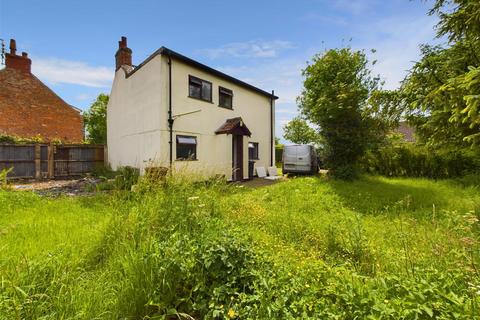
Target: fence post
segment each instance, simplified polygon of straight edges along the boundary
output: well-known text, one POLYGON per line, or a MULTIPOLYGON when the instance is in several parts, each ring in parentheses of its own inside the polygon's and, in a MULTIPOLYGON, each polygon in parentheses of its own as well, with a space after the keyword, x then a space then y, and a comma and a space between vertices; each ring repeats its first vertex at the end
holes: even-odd
POLYGON ((107 145, 104 145, 103 148, 103 154, 104 166, 107 166, 108 164, 108 150, 107 145))
POLYGON ((37 143, 34 147, 35 149, 35 179, 40 179, 41 177, 41 145, 37 143))
POLYGON ((54 149, 55 147, 53 143, 50 143, 47 148, 48 152, 48 164, 47 162, 48 170, 48 178, 50 179, 54 178, 54 149))

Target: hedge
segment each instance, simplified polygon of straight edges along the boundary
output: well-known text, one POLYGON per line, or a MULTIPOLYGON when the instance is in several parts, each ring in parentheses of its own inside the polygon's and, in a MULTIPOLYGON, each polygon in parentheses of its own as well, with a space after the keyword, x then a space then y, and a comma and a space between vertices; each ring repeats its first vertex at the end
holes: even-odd
POLYGON ((480 155, 470 150, 430 150, 421 146, 403 144, 401 145, 383 147, 374 151, 368 152, 363 158, 361 162, 362 167, 367 173, 379 174, 387 176, 422 177, 435 178, 450 178, 457 177, 480 171, 480 155))

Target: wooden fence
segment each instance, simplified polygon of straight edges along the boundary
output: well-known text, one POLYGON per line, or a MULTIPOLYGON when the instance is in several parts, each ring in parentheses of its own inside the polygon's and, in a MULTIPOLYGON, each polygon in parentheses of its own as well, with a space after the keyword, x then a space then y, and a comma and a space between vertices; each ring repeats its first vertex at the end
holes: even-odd
POLYGON ((10 144, 0 144, 0 171, 7 168, 14 168, 8 175, 8 178, 33 178, 37 179, 62 177, 83 175, 91 172, 98 166, 104 165, 105 157, 105 146, 101 145, 64 145, 42 144, 28 144, 24 145, 10 144))

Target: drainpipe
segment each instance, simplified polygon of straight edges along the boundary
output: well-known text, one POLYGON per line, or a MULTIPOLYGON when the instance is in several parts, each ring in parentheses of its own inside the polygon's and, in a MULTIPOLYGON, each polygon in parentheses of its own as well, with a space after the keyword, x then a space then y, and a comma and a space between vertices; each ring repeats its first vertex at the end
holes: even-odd
POLYGON ((274 114, 274 102, 275 98, 274 91, 273 89, 272 92, 270 104, 271 109, 270 118, 270 132, 271 140, 270 138, 271 143, 270 154, 270 166, 274 166, 273 162, 274 142, 274 138, 273 134, 274 126, 273 122, 274 114))
POLYGON ((170 55, 168 58, 168 62, 169 86, 169 90, 168 94, 169 98, 168 116, 169 136, 169 157, 170 167, 172 166, 173 160, 173 127, 174 119, 172 113, 172 74, 171 76, 172 62, 170 55))

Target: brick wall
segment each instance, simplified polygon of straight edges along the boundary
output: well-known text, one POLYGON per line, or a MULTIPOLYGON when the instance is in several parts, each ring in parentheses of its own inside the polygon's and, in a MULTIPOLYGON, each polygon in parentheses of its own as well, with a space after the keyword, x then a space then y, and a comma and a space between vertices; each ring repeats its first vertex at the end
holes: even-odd
POLYGON ((82 142, 84 135, 83 118, 78 110, 69 105, 31 73, 31 61, 25 51, 20 55, 15 54, 17 50, 15 39, 10 39, 10 52, 6 54, 6 68, 0 71, 0 134, 13 135, 28 138, 39 136, 48 141, 56 139, 71 142, 82 142))

